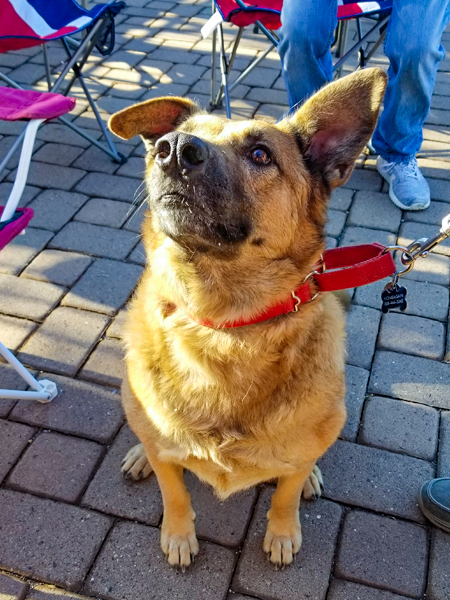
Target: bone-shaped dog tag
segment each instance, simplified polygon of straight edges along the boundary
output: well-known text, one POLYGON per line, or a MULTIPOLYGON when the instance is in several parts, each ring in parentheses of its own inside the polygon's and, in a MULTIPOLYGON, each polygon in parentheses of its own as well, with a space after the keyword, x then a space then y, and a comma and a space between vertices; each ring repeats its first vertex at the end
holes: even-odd
POLYGON ((381 295, 382 301, 382 312, 386 313, 393 309, 398 308, 402 311, 406 311, 407 305, 406 299, 407 291, 404 286, 400 286, 394 281, 390 281, 385 287, 381 295))

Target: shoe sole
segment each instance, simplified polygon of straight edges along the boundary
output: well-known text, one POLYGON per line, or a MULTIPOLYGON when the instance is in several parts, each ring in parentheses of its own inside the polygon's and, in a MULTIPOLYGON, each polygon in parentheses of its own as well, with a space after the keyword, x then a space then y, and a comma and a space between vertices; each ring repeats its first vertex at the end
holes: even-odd
POLYGON ((378 172, 382 177, 389 185, 389 197, 394 204, 398 207, 403 210, 410 211, 417 211, 424 210, 430 206, 430 199, 425 206, 418 206, 408 207, 402 204, 395 195, 392 191, 391 185, 389 179, 382 173, 378 169, 378 172))
POLYGON ((448 533, 450 533, 450 523, 443 522, 437 518, 425 508, 423 504, 421 495, 419 495, 419 504, 423 514, 432 524, 448 533))

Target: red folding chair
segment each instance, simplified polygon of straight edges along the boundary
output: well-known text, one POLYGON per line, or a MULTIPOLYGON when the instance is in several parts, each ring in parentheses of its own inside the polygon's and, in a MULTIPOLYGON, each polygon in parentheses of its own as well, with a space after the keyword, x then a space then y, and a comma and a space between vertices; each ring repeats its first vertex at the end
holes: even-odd
MULTIPOLYGON (((17 90, 0 86, 0 119, 9 121, 28 120, 24 135, 19 137, 19 143, 23 136, 23 144, 14 184, 5 206, 0 208, 0 251, 15 237, 23 232, 33 216, 33 210, 29 208, 18 208, 18 204, 21 198, 26 183, 32 152, 37 131, 40 125, 49 119, 59 117, 69 112, 75 105, 76 100, 59 94, 38 92, 30 90, 17 90)), ((57 394, 56 384, 49 380, 36 380, 15 356, 0 341, 0 354, 31 387, 32 391, 24 391, 0 389, 0 399, 14 399, 37 400, 41 402, 50 402, 57 394)), ((15 143, 5 160, 13 154, 19 144, 15 143)))
MULTIPOLYGON (((281 18, 282 0, 259 0, 248 4, 242 0, 213 0, 213 15, 201 30, 204 39, 212 33, 212 42, 211 107, 215 108, 221 105, 222 100, 225 99, 227 116, 231 118, 230 99, 230 92, 248 76, 280 42, 276 32, 281 26, 281 18), (266 36, 271 44, 249 64, 249 65, 231 85, 228 79, 243 34, 247 26, 254 26, 266 36), (226 54, 222 22, 227 22, 239 27, 229 55, 226 54), (218 91, 216 90, 217 38, 219 42, 221 81, 218 91)), ((358 2, 351 0, 338 0, 338 24, 335 47, 337 60, 333 68, 335 75, 340 76, 343 65, 357 50, 358 54, 358 68, 363 68, 373 55, 384 39, 387 24, 392 8, 392 0, 362 0, 358 2), (350 49, 346 50, 348 28, 348 20, 356 21, 357 40, 350 49), (363 33, 360 18, 367 18, 373 21, 368 31, 363 33), (378 29, 378 39, 368 47, 368 41, 378 29)))
MULTIPOLYGON (((90 10, 86 10, 73 0, 0 0, 0 53, 22 49, 38 45, 42 45, 48 90, 68 95, 75 82, 78 81, 93 111, 105 141, 105 145, 64 117, 59 118, 66 125, 110 156, 115 162, 126 163, 126 158, 118 152, 96 106, 82 72, 84 65, 95 48, 103 55, 109 54, 114 48, 114 17, 126 4, 121 1, 111 0, 105 4, 97 4, 90 10), (52 81, 52 75, 47 54, 47 44, 54 40, 61 40, 67 57, 59 75, 52 81)), ((19 89, 24 88, 0 70, 0 78, 9 86, 19 89)))

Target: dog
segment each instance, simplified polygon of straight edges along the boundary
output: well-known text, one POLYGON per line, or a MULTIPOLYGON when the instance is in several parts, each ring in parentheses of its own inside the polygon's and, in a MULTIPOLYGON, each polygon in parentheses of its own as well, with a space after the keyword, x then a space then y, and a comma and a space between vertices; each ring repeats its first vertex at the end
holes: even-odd
POLYGON ((333 294, 314 294, 313 274, 324 250, 327 202, 333 189, 345 183, 375 126, 387 79, 380 68, 360 70, 321 89, 293 114, 274 124, 255 120, 233 121, 208 114, 187 98, 164 97, 142 102, 112 115, 109 129, 124 140, 140 134, 146 146, 146 182, 150 211, 143 224, 143 239, 148 263, 128 310, 124 334, 127 373, 122 388, 123 405, 129 424, 141 443, 130 450, 121 468, 127 476, 137 480, 155 471, 165 505, 160 543, 170 565, 185 569, 199 550, 194 524, 195 516, 182 475, 185 468, 213 487, 219 499, 260 483, 276 479, 263 546, 271 562, 279 568, 291 563, 301 546, 300 498, 320 497, 323 481, 316 462, 336 440, 345 422, 345 316, 343 306, 333 294), (299 305, 296 311, 266 319, 267 309, 285 301, 304 280, 311 282, 313 300, 299 305))

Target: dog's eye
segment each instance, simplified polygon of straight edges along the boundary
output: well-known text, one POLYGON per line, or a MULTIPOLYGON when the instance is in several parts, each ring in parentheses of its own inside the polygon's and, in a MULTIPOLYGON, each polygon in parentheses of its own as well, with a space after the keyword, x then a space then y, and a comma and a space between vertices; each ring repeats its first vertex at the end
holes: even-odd
POLYGON ((268 165, 271 161, 271 157, 268 151, 265 149, 261 147, 256 147, 258 148, 254 148, 251 152, 251 158, 254 163, 260 165, 268 165))

